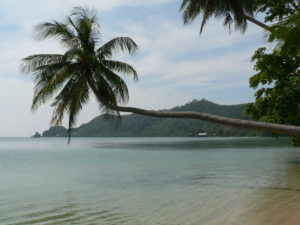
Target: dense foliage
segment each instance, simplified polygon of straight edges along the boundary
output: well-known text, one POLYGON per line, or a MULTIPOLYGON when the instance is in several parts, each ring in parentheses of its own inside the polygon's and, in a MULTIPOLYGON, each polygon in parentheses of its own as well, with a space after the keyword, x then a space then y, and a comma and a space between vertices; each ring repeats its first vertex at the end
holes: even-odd
MULTIPOLYGON (((272 52, 267 53, 265 48, 261 48, 256 51, 252 59, 255 63, 255 69, 258 73, 254 75, 250 78, 250 87, 257 89, 255 96, 255 102, 247 105, 245 112, 257 119, 261 119, 268 122, 275 123, 296 125, 300 126, 300 73, 299 69, 300 63, 300 18, 299 3, 293 0, 287 1, 280 0, 278 1, 267 1, 257 0, 261 6, 259 10, 266 13, 265 21, 276 22, 271 28, 271 32, 267 32, 268 41, 273 43, 274 47, 272 52)), ((295 138, 295 145, 300 145, 300 138, 295 138)))
POLYGON ((271 22, 281 20, 287 16, 291 15, 296 11, 294 10, 299 10, 299 1, 297 0, 256 0, 252 1, 254 2, 253 9, 257 12, 264 13, 265 16, 264 21, 267 22, 271 22))
MULTIPOLYGON (((262 135, 262 133, 245 129, 240 129, 221 125, 204 121, 192 119, 161 119, 134 114, 122 116, 122 122, 118 127, 110 121, 107 121, 103 115, 97 117, 88 123, 73 129, 73 136, 81 136, 85 137, 90 136, 97 136, 101 137, 112 136, 119 136, 128 137, 133 136, 137 137, 146 136, 166 136, 164 137, 173 136, 186 136, 195 135, 201 132, 206 132, 210 135, 223 136, 251 136, 262 135)), ((243 115, 244 105, 219 105, 206 100, 195 100, 189 103, 188 103, 183 106, 179 106, 172 109, 174 111, 198 111, 235 118, 244 119, 249 119, 243 115)), ((60 127, 54 127, 44 132, 43 136, 48 137, 63 136, 67 136, 67 129, 60 127)))
POLYGON ((263 118, 264 121, 275 123, 285 124, 300 125, 300 77, 299 70, 300 58, 298 57, 283 56, 274 54, 267 54, 265 48, 261 48, 257 50, 252 59, 256 62, 255 69, 259 72, 250 78, 250 87, 257 89, 255 96, 255 103, 249 103, 246 107, 246 112, 252 115, 256 119, 263 118))

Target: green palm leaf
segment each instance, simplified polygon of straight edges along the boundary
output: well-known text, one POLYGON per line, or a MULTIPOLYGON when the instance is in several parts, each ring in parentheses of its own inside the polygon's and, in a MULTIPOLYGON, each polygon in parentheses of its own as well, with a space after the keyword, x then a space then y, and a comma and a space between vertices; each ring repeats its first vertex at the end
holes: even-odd
POLYGON ((130 54, 135 54, 138 49, 138 47, 137 45, 131 38, 127 37, 118 37, 109 41, 102 46, 97 50, 97 53, 98 57, 103 58, 111 58, 114 53, 118 53, 120 51, 126 51, 130 54))
POLYGON ((132 75, 135 81, 136 80, 137 82, 138 78, 138 75, 134 68, 130 65, 129 64, 118 61, 108 60, 103 60, 102 62, 104 66, 108 69, 117 73, 122 73, 123 75, 127 75, 131 76, 132 75))

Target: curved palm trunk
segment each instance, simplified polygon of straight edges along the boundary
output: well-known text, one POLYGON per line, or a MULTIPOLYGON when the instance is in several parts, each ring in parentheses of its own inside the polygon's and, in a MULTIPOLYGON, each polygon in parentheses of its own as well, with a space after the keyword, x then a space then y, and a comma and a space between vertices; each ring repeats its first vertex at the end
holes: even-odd
POLYGON ((115 106, 105 103, 99 93, 96 87, 93 82, 89 82, 90 86, 97 98, 102 100, 105 105, 112 110, 123 112, 127 112, 149 116, 163 118, 176 118, 197 119, 204 120, 226 125, 232 126, 240 128, 244 128, 257 130, 266 131, 274 133, 283 134, 300 137, 300 126, 296 126, 277 124, 245 120, 228 118, 226 117, 206 113, 189 111, 163 111, 147 110, 133 107, 115 106))
POLYGON ((267 25, 259 21, 254 18, 247 15, 245 15, 246 20, 247 20, 259 26, 268 31, 271 31, 271 27, 270 27, 267 25))
POLYGON ((291 135, 292 136, 296 136, 300 137, 300 126, 296 126, 277 124, 245 120, 228 118, 226 117, 206 113, 189 111, 180 111, 176 112, 172 111, 160 111, 148 110, 132 107, 110 106, 111 109, 122 112, 129 112, 148 116, 164 118, 178 118, 197 119, 204 120, 226 125, 243 128, 266 131, 274 133, 291 135))

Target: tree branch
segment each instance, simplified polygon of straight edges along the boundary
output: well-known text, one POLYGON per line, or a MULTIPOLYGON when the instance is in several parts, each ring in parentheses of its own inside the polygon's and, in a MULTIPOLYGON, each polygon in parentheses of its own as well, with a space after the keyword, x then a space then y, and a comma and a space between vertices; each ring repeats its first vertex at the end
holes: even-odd
POLYGON ((247 15, 245 15, 246 20, 247 20, 257 25, 270 32, 271 31, 271 27, 259 21, 254 18, 247 15))

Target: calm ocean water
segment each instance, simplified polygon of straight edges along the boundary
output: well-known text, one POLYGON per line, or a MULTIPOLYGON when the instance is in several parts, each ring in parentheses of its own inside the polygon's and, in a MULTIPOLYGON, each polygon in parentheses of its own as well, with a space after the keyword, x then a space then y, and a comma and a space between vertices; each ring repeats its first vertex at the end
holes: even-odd
POLYGON ((27 138, 0 138, 0 224, 14 225, 51 224, 106 224, 116 224, 141 225, 148 224, 185 225, 264 224, 299 224, 300 200, 300 148, 292 148, 289 139, 256 138, 74 138, 68 147, 66 139, 54 138, 31 139, 27 138))

